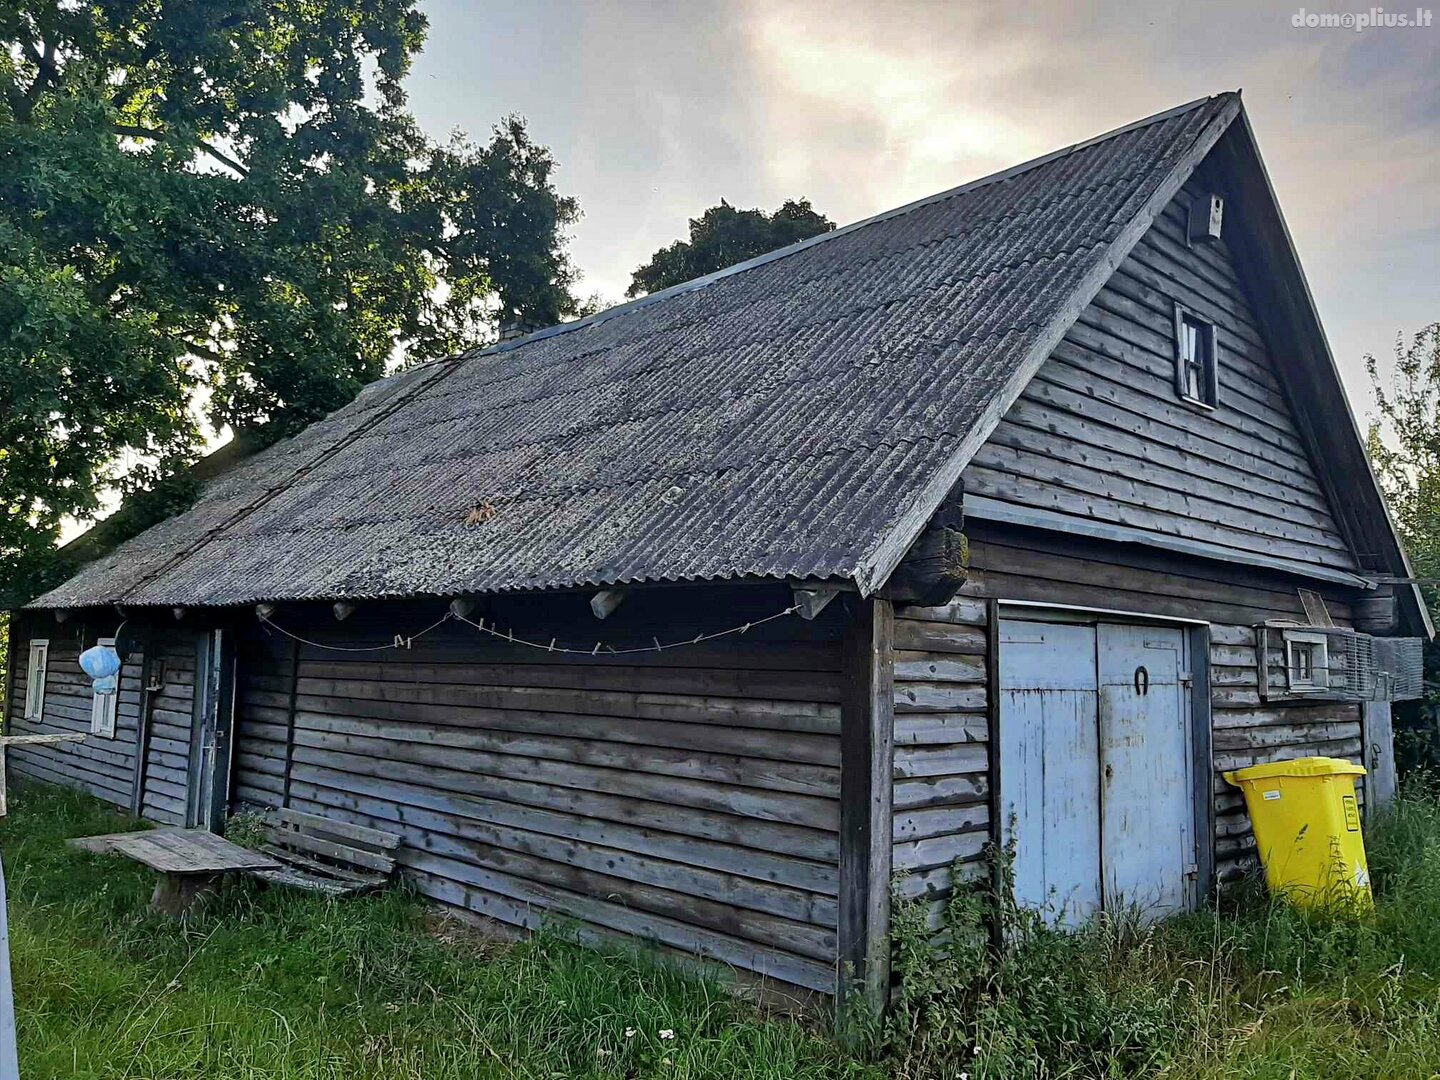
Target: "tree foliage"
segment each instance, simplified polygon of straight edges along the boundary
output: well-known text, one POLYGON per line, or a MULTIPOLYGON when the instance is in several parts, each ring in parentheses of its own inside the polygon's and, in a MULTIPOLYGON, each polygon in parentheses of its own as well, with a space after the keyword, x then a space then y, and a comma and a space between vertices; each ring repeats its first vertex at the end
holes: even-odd
POLYGON ((633 297, 659 291, 811 237, 835 229, 835 223, 813 209, 809 199, 787 200, 772 215, 758 209, 738 210, 724 200, 689 222, 689 241, 678 240, 655 252, 649 262, 634 271, 627 295, 633 297))
POLYGON ((554 160, 516 117, 503 120, 482 145, 457 135, 440 144, 423 135, 406 109, 403 80, 427 27, 413 0, 193 0, 0 0, 0 355, 0 582, 33 594, 53 572, 55 540, 64 517, 93 515, 107 490, 147 487, 198 453, 202 423, 285 434, 343 404, 399 356, 433 356, 485 340, 498 316, 550 324, 576 310, 562 235, 579 208, 553 188, 554 160))
MULTIPOLYGON (((1381 378, 1377 358, 1367 355, 1366 363, 1377 401, 1377 413, 1370 426, 1368 443, 1371 459, 1415 573, 1422 580, 1421 591, 1432 613, 1440 610, 1440 462, 1440 324, 1426 326, 1407 342, 1402 334, 1397 338, 1393 369, 1387 381, 1381 378)), ((1440 647, 1431 642, 1425 656, 1426 695, 1419 704, 1396 707, 1397 746, 1403 766, 1440 767, 1440 647)))
MULTIPOLYGON (((1440 321, 1424 328, 1407 343, 1402 335, 1396 343, 1394 368, 1388 382, 1381 379, 1376 357, 1365 357, 1376 396, 1378 414, 1371 424, 1369 439, 1371 457, 1396 524, 1418 576, 1440 579, 1440 321)), ((1424 586, 1432 609, 1440 593, 1433 585, 1424 586)))

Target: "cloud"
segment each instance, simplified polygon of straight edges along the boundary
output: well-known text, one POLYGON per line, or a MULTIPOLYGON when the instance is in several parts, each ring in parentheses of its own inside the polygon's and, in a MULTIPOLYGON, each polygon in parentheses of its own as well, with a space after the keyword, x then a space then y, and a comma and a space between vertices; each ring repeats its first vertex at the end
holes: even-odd
POLYGON ((592 287, 618 298, 635 266, 685 230, 686 220, 719 200, 771 209, 788 197, 807 197, 841 224, 923 197, 1198 97, 1240 87, 1352 394, 1364 396, 1363 351, 1387 352, 1394 333, 1440 317, 1440 183, 1440 26, 1424 31, 1310 31, 1290 26, 1295 6, 1234 0, 1150 4, 1046 2, 1014 7, 957 0, 715 0, 708 4, 635 4, 609 0, 525 7, 434 0, 431 42, 410 83, 421 119, 433 130, 459 123, 475 131, 503 112, 520 109, 562 163, 559 181, 585 208, 572 251, 592 287))
POLYGON ((1360 355, 1386 349, 1395 330, 1440 317, 1440 280, 1432 241, 1440 213, 1440 80, 1434 58, 1440 31, 1320 33, 1292 28, 1289 9, 1226 3, 1137 9, 1129 5, 1046 4, 1021 11, 970 3, 754 2, 742 7, 743 31, 762 82, 762 142, 768 149, 755 162, 771 186, 808 195, 839 220, 853 220, 989 173, 1197 97, 1240 86, 1354 398, 1367 399, 1360 355))

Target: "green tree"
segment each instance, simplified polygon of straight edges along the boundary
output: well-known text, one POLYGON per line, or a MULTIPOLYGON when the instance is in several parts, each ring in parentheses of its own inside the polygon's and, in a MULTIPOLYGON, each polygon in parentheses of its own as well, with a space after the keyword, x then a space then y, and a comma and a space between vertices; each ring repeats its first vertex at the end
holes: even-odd
POLYGON ((406 110, 402 83, 427 27, 413 0, 0 0, 0 452, 0 597, 33 594, 56 576, 55 542, 64 517, 93 517, 107 492, 151 487, 195 459, 203 423, 277 437, 337 408, 395 361, 449 352, 486 340, 498 317, 550 324, 574 312, 573 276, 562 242, 579 206, 553 188, 554 160, 515 117, 502 120, 485 143, 428 140, 406 110))
MULTIPOLYGON (((1402 334, 1397 337, 1393 369, 1388 379, 1382 379, 1377 358, 1368 354, 1365 359, 1377 402, 1377 412, 1369 427, 1369 452, 1397 528, 1417 576, 1422 579, 1421 591, 1432 613, 1440 609, 1440 467, 1440 321, 1422 328, 1408 343, 1402 334)), ((1440 649, 1433 641, 1426 650, 1426 695, 1420 703, 1396 708, 1397 744, 1402 765, 1440 766, 1440 649)))
MULTIPOLYGON (((1440 580, 1440 321, 1423 328, 1408 343, 1402 335, 1397 339, 1393 370, 1388 380, 1381 379, 1378 362, 1372 354, 1365 358, 1377 401, 1377 415, 1371 422, 1369 436, 1370 454, 1396 524, 1418 576, 1440 580)), ((1433 583, 1423 586, 1432 609, 1440 595, 1433 583)))
POLYGON ((836 224, 814 210, 808 199, 786 201, 772 215, 758 209, 738 210, 724 200, 689 222, 689 241, 678 240, 655 252, 649 262, 634 271, 627 295, 633 297, 656 292, 834 229, 836 224))

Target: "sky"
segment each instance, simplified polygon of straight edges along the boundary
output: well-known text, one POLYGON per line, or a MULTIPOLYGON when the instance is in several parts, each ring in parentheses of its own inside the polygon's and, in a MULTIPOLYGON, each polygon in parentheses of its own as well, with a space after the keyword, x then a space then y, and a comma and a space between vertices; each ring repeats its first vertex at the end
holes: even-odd
POLYGON ((437 138, 456 128, 483 139, 497 117, 519 112, 558 160, 557 188, 579 199, 584 215, 572 231, 569 252, 584 276, 578 291, 619 302, 635 267, 685 232, 687 220, 723 198, 738 207, 774 209, 787 198, 806 197, 842 226, 1200 97, 1240 88, 1354 407, 1363 420, 1371 405, 1363 355, 1392 356, 1395 337, 1440 319, 1440 11, 1429 28, 1326 29, 1293 26, 1300 11, 1369 12, 1369 6, 1204 2, 1138 4, 1066 2, 999 4, 921 0, 508 0, 427 0, 430 37, 407 82, 411 107, 423 127, 437 138))

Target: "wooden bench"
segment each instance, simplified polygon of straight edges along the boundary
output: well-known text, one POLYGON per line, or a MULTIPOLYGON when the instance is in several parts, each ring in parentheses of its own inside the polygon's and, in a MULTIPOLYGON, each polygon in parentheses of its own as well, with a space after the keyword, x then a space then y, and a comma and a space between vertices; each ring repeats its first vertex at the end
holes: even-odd
POLYGON ((124 855, 156 871, 158 877, 151 903, 151 910, 162 915, 181 916, 216 892, 220 881, 226 874, 266 869, 279 869, 282 865, 268 856, 244 848, 203 829, 160 828, 156 829, 69 839, 67 845, 91 853, 124 855))
POLYGON ((360 893, 383 887, 393 874, 396 864, 394 852, 402 840, 399 835, 287 809, 266 811, 262 819, 264 841, 259 850, 281 865, 277 867, 251 869, 246 872, 265 882, 338 896, 360 893))

